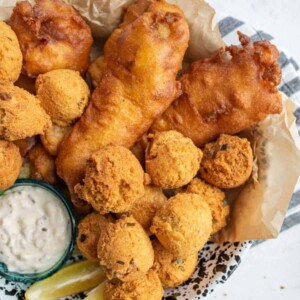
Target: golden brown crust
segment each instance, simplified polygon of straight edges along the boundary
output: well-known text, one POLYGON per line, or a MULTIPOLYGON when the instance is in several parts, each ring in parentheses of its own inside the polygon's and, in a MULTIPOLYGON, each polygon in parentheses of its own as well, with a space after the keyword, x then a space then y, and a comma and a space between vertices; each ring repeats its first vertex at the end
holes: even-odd
POLYGON ((163 296, 164 291, 161 283, 159 279, 157 274, 152 269, 145 275, 141 276, 137 279, 133 281, 127 282, 122 282, 106 281, 104 289, 104 300, 161 300, 163 296))
POLYGON ((37 97, 39 100, 41 105, 51 118, 52 122, 58 126, 65 127, 72 125, 83 113, 88 103, 90 92, 86 83, 77 71, 64 69, 58 69, 60 70, 55 70, 39 75, 36 81, 36 87, 37 97))
POLYGON ((101 79, 103 74, 106 67, 105 61, 103 55, 100 56, 93 60, 89 67, 88 72, 92 80, 92 83, 93 87, 97 87, 97 86, 101 79))
POLYGON ((33 146, 36 144, 37 140, 36 136, 32 136, 34 137, 18 140, 14 141, 13 143, 20 148, 19 149, 19 150, 22 157, 24 158, 33 146))
POLYGON ((90 28, 76 11, 71 6, 59 0, 37 0, 35 5, 33 6, 27 1, 18 2, 11 17, 11 25, 18 37, 23 55, 24 60, 23 69, 27 75, 33 77, 55 69, 72 69, 83 73, 87 70, 89 63, 90 48, 93 42, 90 28))
POLYGON ((236 136, 221 135, 217 141, 213 143, 206 144, 203 152, 204 154, 200 169, 201 177, 209 183, 218 187, 228 189, 240 186, 246 182, 250 176, 253 168, 253 153, 249 141, 244 138, 240 138, 236 136))
POLYGON ((108 279, 116 278, 125 282, 135 280, 146 274, 153 264, 154 258, 154 254, 151 242, 147 235, 139 223, 132 216, 126 217, 126 216, 113 223, 109 223, 101 232, 98 244, 98 257, 100 264, 105 267, 108 279))
POLYGON ((129 211, 133 203, 138 199, 143 196, 145 192, 144 187, 144 172, 139 162, 131 152, 126 148, 119 146, 113 146, 109 145, 101 148, 91 156, 87 163, 86 173, 84 181, 84 184, 77 184, 75 187, 75 191, 78 196, 91 204, 95 210, 102 214, 106 214, 110 212, 120 213, 129 211))
POLYGON ((195 177, 200 167, 200 163, 202 158, 202 151, 194 145, 191 139, 184 137, 181 133, 174 131, 167 131, 148 135, 148 144, 146 150, 146 172, 151 176, 151 183, 164 189, 171 189, 178 188, 187 184, 195 177))
POLYGON ((240 33, 240 37, 243 47, 231 46, 226 48, 227 53, 221 49, 216 55, 211 58, 200 60, 194 63, 190 67, 180 79, 183 91, 183 95, 176 100, 152 127, 152 131, 176 130, 191 138, 197 146, 201 146, 217 138, 221 133, 234 134, 243 130, 263 120, 270 114, 279 114, 282 110, 281 97, 277 89, 281 79, 281 72, 277 61, 279 54, 278 49, 267 41, 255 42, 252 47, 249 39, 240 33), (231 59, 227 58, 230 52, 231 59))
POLYGON ((0 84, 0 139, 11 141, 22 139, 43 133, 51 124, 50 118, 43 109, 36 97, 26 91, 11 84, 0 84))
POLYGON ((9 142, 0 140, 0 190, 4 190, 8 188, 13 185, 15 181, 18 177, 22 164, 22 158, 20 154, 19 149, 14 143, 9 142))
POLYGON ((51 184, 53 184, 57 183, 57 179, 55 165, 55 161, 54 157, 50 156, 44 148, 40 143, 38 143, 29 151, 28 156, 30 163, 30 178, 41 180, 45 181, 51 184))
POLYGON ((0 21, 0 82, 4 82, 6 81, 11 82, 15 82, 18 78, 21 72, 22 64, 22 58, 23 60, 22 54, 18 40, 16 35, 9 25, 2 21, 0 21))
MULTIPOLYGON (((91 154, 104 145, 111 144, 117 144, 130 148, 150 126, 154 119, 164 111, 177 95, 179 85, 176 80, 176 76, 181 67, 183 57, 188 44, 189 33, 187 24, 183 14, 178 8, 161 1, 153 0, 147 10, 132 23, 115 30, 106 43, 104 56, 107 67, 98 86, 94 92, 88 108, 60 149, 57 162, 58 172, 67 184, 72 194, 75 185, 80 182, 84 175, 85 165, 91 154), (164 27, 168 35, 160 33, 164 27)), ((137 3, 144 3, 144 0, 137 3)))
POLYGON ((195 252, 190 255, 186 256, 177 256, 163 247, 156 239, 152 243, 155 257, 154 262, 154 266, 153 268, 157 273, 162 284, 164 288, 172 288, 176 287, 180 285, 191 277, 195 270, 197 265, 198 259, 198 252, 195 252))
POLYGON ((97 247, 100 235, 101 232, 104 228, 112 219, 94 212, 88 215, 83 219, 82 219, 78 225, 78 233, 76 241, 79 249, 87 259, 92 260, 98 260, 97 255, 97 247))
POLYGON ((156 213, 161 207, 167 203, 167 199, 164 195, 161 189, 156 187, 150 186, 145 186, 145 195, 140 198, 133 203, 131 210, 132 216, 139 222, 148 234, 151 224, 152 220, 156 213))
POLYGON ((211 210, 213 221, 213 227, 212 234, 217 232, 227 225, 227 217, 229 216, 230 208, 227 202, 225 197, 226 197, 224 192, 218 188, 210 185, 202 180, 197 178, 196 178, 187 186, 186 192, 191 193, 199 194, 202 198, 202 199, 208 203, 211 210))
POLYGON ((158 239, 163 246, 175 255, 180 256, 187 256, 200 250, 208 240, 212 231, 212 215, 208 204, 202 200, 200 196, 196 194, 180 193, 168 200, 167 205, 163 206, 156 214, 153 220, 150 230, 158 239))

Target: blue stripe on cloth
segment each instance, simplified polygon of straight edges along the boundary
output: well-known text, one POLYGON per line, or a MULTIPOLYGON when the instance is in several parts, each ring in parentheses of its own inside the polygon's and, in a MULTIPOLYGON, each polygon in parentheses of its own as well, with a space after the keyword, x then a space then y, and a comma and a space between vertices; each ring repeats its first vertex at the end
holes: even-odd
POLYGON ((280 54, 278 62, 281 68, 283 68, 290 63, 290 62, 284 52, 280 52, 280 54))
MULTIPOLYGON (((287 209, 291 209, 299 205, 300 205, 300 191, 298 191, 294 193, 292 197, 291 201, 289 205, 289 208, 287 209)), ((300 218, 299 221, 300 223, 300 218)))
POLYGON ((272 40, 273 38, 272 36, 262 31, 257 31, 257 33, 255 35, 251 36, 251 40, 254 42, 264 40, 272 40))
POLYGON ((223 19, 220 21, 219 22, 219 27, 222 37, 223 37, 235 30, 237 28, 244 24, 245 23, 241 21, 231 17, 226 17, 228 18, 223 19))
MULTIPOLYGON (((293 94, 299 91, 300 91, 300 81, 299 77, 295 77, 294 79, 290 80, 291 81, 285 83, 281 86, 280 91, 284 92, 286 95, 290 97, 293 94)), ((284 78, 283 79, 284 81, 284 78)))
POLYGON ((297 72, 299 70, 299 66, 296 61, 292 58, 291 57, 290 62, 294 67, 297 72))

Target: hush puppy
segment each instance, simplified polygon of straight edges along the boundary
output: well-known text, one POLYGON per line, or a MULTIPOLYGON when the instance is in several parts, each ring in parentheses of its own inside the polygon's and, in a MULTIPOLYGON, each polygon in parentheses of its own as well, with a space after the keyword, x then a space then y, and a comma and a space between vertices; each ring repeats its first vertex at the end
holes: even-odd
POLYGON ((131 209, 131 212, 133 216, 142 226, 148 234, 151 224, 152 220, 156 213, 161 207, 167 203, 167 199, 163 193, 161 189, 151 186, 145 186, 145 192, 144 196, 137 200, 133 205, 131 209))
POLYGON ((191 193, 199 194, 203 200, 207 202, 211 210, 212 214, 213 227, 212 234, 217 232, 227 225, 227 218, 230 212, 230 208, 226 200, 224 192, 218 188, 210 185, 200 179, 196 178, 188 185, 186 192, 191 193))
POLYGON ((202 156, 202 152, 193 143, 191 139, 184 137, 181 133, 174 131, 167 131, 148 135, 149 142, 146 149, 146 171, 150 176, 153 184, 164 189, 169 189, 178 188, 189 183, 196 175, 199 169, 202 156))
POLYGON ((98 246, 98 255, 99 263, 105 268, 108 279, 116 278, 122 281, 130 281, 135 280, 146 274, 153 265, 154 259, 154 254, 151 242, 141 225, 131 216, 127 217, 125 216, 114 223, 110 223, 101 231, 98 246))
POLYGON ((82 115, 86 106, 87 106, 90 94, 89 88, 78 72, 72 70, 62 69, 54 70, 38 76, 36 83, 36 87, 37 97, 45 110, 50 116, 53 123, 59 126, 64 127, 71 125, 82 115))
POLYGON ((19 140, 39 134, 42 134, 47 128, 51 126, 51 120, 42 107, 36 97, 26 91, 11 84, 0 84, 0 139, 11 141, 19 140))
POLYGON ((18 78, 21 72, 22 66, 22 55, 19 43, 16 35, 9 25, 2 21, 0 21, 0 82, 4 82, 6 81, 11 82, 15 82, 18 78))
POLYGON ((94 209, 102 214, 106 214, 110 212, 116 213, 120 213, 129 211, 133 203, 144 195, 144 172, 139 162, 133 154, 126 147, 109 145, 101 148, 91 156, 87 163, 84 184, 77 184, 75 187, 75 191, 80 198, 90 203, 94 209))
POLYGON ((19 149, 14 143, 1 140, 0 141, 0 190, 4 190, 12 186, 18 177, 22 164, 22 158, 20 154, 19 149))
POLYGON ((191 277, 195 270, 197 265, 198 259, 198 252, 195 252, 190 255, 182 257, 177 256, 168 250, 163 247, 157 240, 152 241, 155 256, 154 261, 154 269, 157 273, 164 288, 172 288, 176 287, 180 285, 191 277))
POLYGON ((220 188, 228 189, 237 187, 243 184, 247 181, 251 174, 253 166, 253 153, 249 142, 247 139, 236 136, 225 135, 221 135, 217 141, 212 143, 206 144, 204 148, 204 154, 200 170, 201 177, 207 182, 220 188))
POLYGON ((168 200, 167 204, 158 211, 153 219, 150 230, 158 239, 163 246, 175 255, 179 257, 190 255, 202 249, 210 237, 212 230, 212 218, 211 211, 208 204, 204 201, 203 201, 201 196, 196 194, 180 193, 168 200))
POLYGON ((97 246, 101 232, 104 228, 112 219, 108 217, 101 215, 97 213, 91 213, 81 220, 78 226, 77 245, 79 249, 87 259, 92 260, 97 260, 97 246))
POLYGON ((141 276, 135 280, 129 282, 125 282, 117 281, 119 282, 109 281, 105 281, 104 292, 104 300, 161 300, 163 296, 164 292, 162 285, 157 274, 151 269, 147 274, 141 276))

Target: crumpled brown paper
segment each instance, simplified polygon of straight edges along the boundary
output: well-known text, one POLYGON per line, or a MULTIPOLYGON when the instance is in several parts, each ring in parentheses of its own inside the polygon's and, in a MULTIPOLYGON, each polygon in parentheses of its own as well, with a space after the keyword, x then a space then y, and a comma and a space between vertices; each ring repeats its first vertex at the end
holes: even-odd
MULTIPOLYGON (((228 201, 231 205, 231 216, 227 227, 214 237, 216 242, 231 241, 242 241, 252 239, 264 239, 275 238, 279 233, 292 194, 300 173, 300 144, 294 117, 295 104, 283 94, 284 110, 280 115, 269 116, 265 121, 241 134, 250 140, 254 150, 255 164, 252 177, 243 187, 227 192, 228 201)), ((179 5, 185 13, 190 27, 191 35, 190 44, 187 54, 190 61, 209 56, 219 48, 224 46, 218 27, 213 20, 215 12, 207 3, 201 0, 166 0, 169 2, 179 5)), ((106 38, 119 23, 124 6, 134 0, 65 0, 73 5, 88 21, 96 38, 106 38)), ((8 20, 16 0, 0 0, 0 20, 8 20)), ((101 51, 98 41, 94 47, 101 51)))

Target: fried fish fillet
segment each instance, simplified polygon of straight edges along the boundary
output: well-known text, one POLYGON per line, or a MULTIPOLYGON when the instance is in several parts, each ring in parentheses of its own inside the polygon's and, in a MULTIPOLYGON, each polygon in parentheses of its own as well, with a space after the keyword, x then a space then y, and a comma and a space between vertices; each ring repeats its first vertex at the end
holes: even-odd
POLYGON ((277 61, 279 54, 277 48, 266 41, 259 41, 252 44, 248 37, 239 32, 239 36, 242 47, 231 46, 219 51, 214 57, 194 62, 180 79, 182 85, 183 93, 152 126, 151 131, 177 130, 193 140, 196 145, 201 146, 215 139, 222 133, 235 134, 263 120, 270 114, 279 114, 282 110, 281 97, 277 89, 281 79, 281 71, 277 61))
POLYGON ((18 2, 11 17, 11 26, 18 38, 23 55, 23 70, 28 76, 33 77, 55 69, 72 69, 83 73, 87 70, 90 60, 89 56, 91 47, 93 41, 90 28, 76 11, 69 5, 60 0, 36 0, 33 6, 27 1, 18 2))
MULTIPOLYGON (((128 14, 123 24, 115 30, 106 43, 104 51, 105 68, 101 77, 101 81, 94 92, 87 110, 60 147, 57 163, 58 174, 67 184, 74 200, 74 186, 83 179, 87 159, 103 145, 112 144, 131 147, 151 125, 154 119, 163 113, 163 112, 178 95, 181 86, 176 80, 176 76, 182 65, 183 57, 188 45, 189 35, 188 25, 182 12, 178 7, 166 3, 160 0, 140 0, 128 9, 128 14)), ((86 204, 78 201, 74 204, 86 209, 86 204)))

